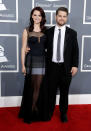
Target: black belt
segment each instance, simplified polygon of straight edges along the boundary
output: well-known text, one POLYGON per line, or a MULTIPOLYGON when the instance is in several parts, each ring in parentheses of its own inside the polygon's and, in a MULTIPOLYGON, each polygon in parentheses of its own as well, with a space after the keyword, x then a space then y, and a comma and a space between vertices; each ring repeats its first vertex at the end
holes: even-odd
POLYGON ((54 64, 59 65, 61 65, 59 66, 64 65, 64 62, 60 62, 56 63, 57 62, 51 62, 54 64))

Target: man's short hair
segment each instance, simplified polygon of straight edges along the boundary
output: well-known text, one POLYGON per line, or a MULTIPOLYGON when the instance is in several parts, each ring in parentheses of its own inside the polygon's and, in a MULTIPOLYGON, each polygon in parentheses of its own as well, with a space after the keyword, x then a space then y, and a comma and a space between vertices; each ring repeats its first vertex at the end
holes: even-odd
POLYGON ((57 15, 59 11, 63 11, 67 13, 68 16, 68 9, 65 7, 59 7, 56 11, 56 15, 57 15))

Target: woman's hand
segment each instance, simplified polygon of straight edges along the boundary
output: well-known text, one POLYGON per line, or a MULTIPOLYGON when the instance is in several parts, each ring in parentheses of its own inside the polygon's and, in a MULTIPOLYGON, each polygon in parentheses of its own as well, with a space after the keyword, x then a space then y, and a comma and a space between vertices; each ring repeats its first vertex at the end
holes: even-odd
POLYGON ((22 72, 24 75, 25 77, 26 73, 26 69, 24 65, 22 68, 22 72))
POLYGON ((25 54, 27 54, 30 50, 30 48, 28 47, 26 47, 25 54))

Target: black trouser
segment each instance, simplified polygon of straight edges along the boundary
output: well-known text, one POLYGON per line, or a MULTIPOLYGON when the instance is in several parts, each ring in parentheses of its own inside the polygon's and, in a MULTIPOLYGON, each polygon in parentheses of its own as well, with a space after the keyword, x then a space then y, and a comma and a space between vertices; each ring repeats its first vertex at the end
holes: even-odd
POLYGON ((67 113, 68 105, 68 97, 69 87, 71 80, 72 77, 71 72, 67 73, 64 66, 64 63, 58 63, 60 64, 54 63, 52 62, 48 69, 48 80, 49 96, 49 112, 50 116, 52 116, 54 109, 55 105, 56 95, 57 87, 59 87, 60 93, 60 101, 59 106, 61 114, 62 113, 67 113))

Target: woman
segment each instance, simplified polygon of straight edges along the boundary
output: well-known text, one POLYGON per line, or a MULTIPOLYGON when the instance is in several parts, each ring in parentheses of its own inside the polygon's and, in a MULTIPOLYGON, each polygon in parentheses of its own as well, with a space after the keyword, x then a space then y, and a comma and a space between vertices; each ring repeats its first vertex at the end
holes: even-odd
POLYGON ((46 21, 45 16, 45 14, 42 8, 40 7, 36 7, 32 9, 30 16, 30 22, 29 27, 25 28, 22 37, 22 45, 21 54, 22 72, 24 73, 25 77, 24 88, 22 101, 20 110, 19 115, 19 117, 24 119, 24 122, 29 123, 30 123, 35 120, 39 120, 40 116, 40 109, 39 111, 40 106, 39 95, 40 91, 40 87, 41 87, 44 74, 45 70, 45 44, 46 40, 45 31, 46 30, 45 25, 44 27, 46 21), (30 49, 30 50, 26 55, 26 49, 27 45, 30 49))

